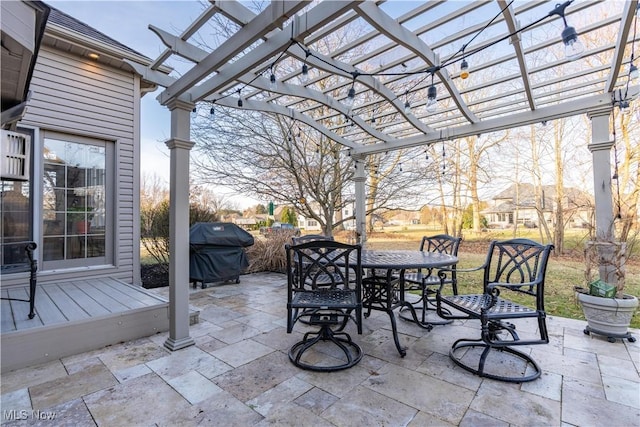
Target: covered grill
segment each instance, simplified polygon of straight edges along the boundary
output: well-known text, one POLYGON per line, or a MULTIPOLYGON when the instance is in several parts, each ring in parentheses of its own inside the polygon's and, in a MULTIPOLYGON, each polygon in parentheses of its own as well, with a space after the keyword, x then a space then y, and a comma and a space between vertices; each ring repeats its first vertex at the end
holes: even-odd
POLYGON ((234 280, 239 283, 239 277, 248 266, 248 260, 244 248, 254 244, 253 236, 233 223, 215 222, 217 223, 197 223, 190 227, 190 280, 196 288, 198 282, 202 282, 202 289, 206 288, 208 283, 228 281, 234 280))

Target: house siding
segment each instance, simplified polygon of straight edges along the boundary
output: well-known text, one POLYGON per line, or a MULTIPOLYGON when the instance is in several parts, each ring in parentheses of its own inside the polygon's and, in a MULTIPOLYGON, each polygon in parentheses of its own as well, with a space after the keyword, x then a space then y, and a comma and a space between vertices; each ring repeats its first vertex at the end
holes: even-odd
MULTIPOLYGON (((102 65, 90 60, 59 51, 49 46, 42 46, 34 72, 30 88, 32 94, 28 106, 27 113, 21 123, 38 128, 42 131, 52 131, 104 140, 114 143, 114 195, 113 266, 108 266, 39 272, 39 281, 65 280, 82 277, 86 279, 88 274, 113 277, 134 284, 140 284, 139 254, 135 253, 139 247, 139 226, 134 214, 139 211, 139 198, 133 193, 139 186, 138 168, 139 162, 139 99, 139 79, 132 73, 102 65)), ((37 171, 36 179, 40 179, 41 171, 37 171)))

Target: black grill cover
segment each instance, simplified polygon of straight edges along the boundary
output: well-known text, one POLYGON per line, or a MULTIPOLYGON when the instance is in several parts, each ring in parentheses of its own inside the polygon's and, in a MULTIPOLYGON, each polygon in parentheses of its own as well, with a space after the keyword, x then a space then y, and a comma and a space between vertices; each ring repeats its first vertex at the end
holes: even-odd
POLYGON ((253 236, 233 223, 220 223, 196 223, 190 229, 190 280, 204 283, 234 280, 239 281, 239 276, 248 266, 248 262, 244 248, 254 244, 253 236))

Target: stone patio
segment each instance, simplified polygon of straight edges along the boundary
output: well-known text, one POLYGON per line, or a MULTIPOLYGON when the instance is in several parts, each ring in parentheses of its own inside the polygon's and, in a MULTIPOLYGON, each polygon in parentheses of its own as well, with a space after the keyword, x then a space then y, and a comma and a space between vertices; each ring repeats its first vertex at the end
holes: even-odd
MULTIPOLYGON (((429 332, 409 322, 398 320, 401 342, 408 347, 407 356, 401 359, 393 343, 388 315, 376 311, 364 321, 363 335, 351 334, 366 352, 362 361, 352 369, 331 373, 304 372, 288 362, 287 349, 300 338, 304 328, 297 324, 293 334, 286 334, 286 278, 278 273, 265 273, 242 276, 241 283, 191 290, 191 305, 200 308, 200 323, 190 328, 197 345, 172 353, 162 346, 168 334, 161 334, 65 358, 48 364, 1 374, 2 425, 65 425, 80 426, 187 425, 396 426, 458 425, 465 426, 571 426, 638 426, 640 417, 640 342, 607 342, 606 338, 582 334, 586 322, 560 318, 548 318, 551 344, 530 348, 545 374, 532 383, 510 384, 479 378, 451 364, 447 351, 456 338, 478 336, 478 324, 460 322, 435 328, 429 332)), ((160 288, 155 291, 166 296, 169 288, 160 288)))

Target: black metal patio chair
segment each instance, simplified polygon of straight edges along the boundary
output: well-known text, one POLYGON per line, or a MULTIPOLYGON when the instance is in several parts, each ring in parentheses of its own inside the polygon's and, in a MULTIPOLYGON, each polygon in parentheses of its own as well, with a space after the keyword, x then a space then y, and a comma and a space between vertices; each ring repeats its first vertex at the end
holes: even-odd
POLYGON ((358 335, 362 333, 361 266, 361 245, 350 245, 330 240, 316 240, 298 245, 286 245, 288 285, 287 302, 287 332, 291 333, 295 324, 299 321, 309 326, 319 326, 318 330, 305 333, 303 339, 292 346, 289 352, 290 361, 300 368, 317 371, 335 371, 345 369, 355 365, 361 360, 363 354, 361 349, 344 330, 351 319, 356 323, 358 335), (318 344, 322 344, 326 357, 318 359, 316 354, 307 351, 318 344))
POLYGON ((480 376, 508 382, 523 382, 535 380, 541 375, 540 366, 527 354, 512 347, 549 343, 544 304, 544 287, 547 264, 553 245, 545 245, 526 239, 515 239, 503 241, 494 241, 490 244, 485 263, 480 267, 468 269, 457 268, 458 279, 464 274, 476 271, 482 272, 482 294, 444 295, 441 291, 453 269, 441 269, 438 274, 442 284, 436 295, 438 315, 446 319, 475 319, 480 321, 481 333, 478 339, 460 339, 454 342, 449 353, 451 359, 459 366, 480 376), (527 338, 520 338, 514 322, 520 319, 534 319, 538 324, 525 325, 527 338))
MULTIPOLYGON (((420 290, 420 299, 412 304, 421 304, 422 312, 421 323, 424 325, 439 325, 451 323, 451 320, 440 320, 431 318, 427 320, 427 312, 430 311, 436 312, 435 299, 436 288, 442 283, 440 279, 431 269, 427 270, 418 269, 417 271, 409 271, 405 272, 404 277, 405 291, 420 290)), ((445 234, 430 236, 424 236, 421 241, 420 247, 419 251, 424 251, 442 253, 457 256, 459 248, 462 238, 445 234)), ((451 271, 445 280, 445 283, 450 284, 454 295, 458 294, 456 271, 455 265, 451 267, 451 271)), ((412 320, 412 317, 406 317, 403 312, 406 312, 407 307, 402 307, 400 311, 400 317, 406 320, 412 320)))

